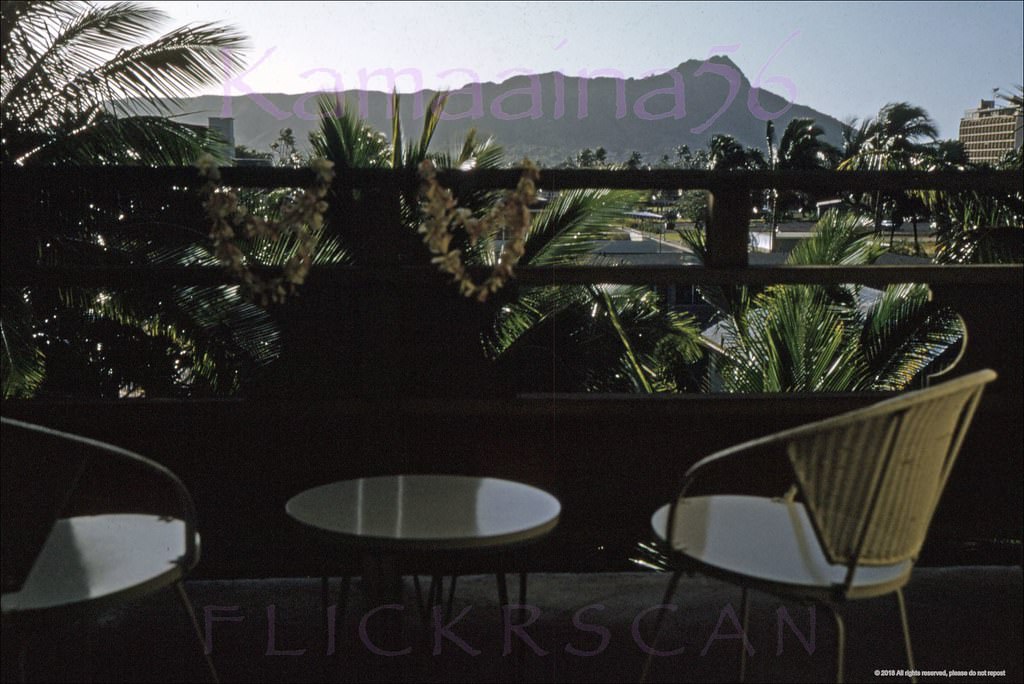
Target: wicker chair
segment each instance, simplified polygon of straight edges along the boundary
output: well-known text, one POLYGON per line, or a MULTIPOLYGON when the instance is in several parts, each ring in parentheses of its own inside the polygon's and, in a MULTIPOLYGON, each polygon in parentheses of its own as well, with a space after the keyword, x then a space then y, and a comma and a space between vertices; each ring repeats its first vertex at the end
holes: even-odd
POLYGON ((121 604, 173 585, 187 613, 211 679, 218 682, 218 675, 204 647, 204 640, 192 605, 183 586, 184 577, 199 561, 199 536, 195 529, 195 508, 190 495, 179 479, 163 466, 133 452, 96 440, 4 417, 0 419, 6 443, 17 441, 17 448, 38 459, 68 456, 84 467, 100 458, 140 465, 170 486, 181 512, 173 516, 131 513, 115 513, 57 518, 20 589, 2 594, 3 625, 19 636, 19 678, 24 679, 24 658, 29 634, 65 617, 87 614, 121 604))
MULTIPOLYGON (((837 606, 846 601, 896 593, 909 669, 914 669, 909 626, 902 592, 922 546, 934 512, 985 385, 997 377, 992 370, 984 370, 926 389, 906 393, 861 409, 735 446, 704 458, 688 470, 678 498, 652 515, 652 526, 666 546, 675 568, 662 604, 669 604, 683 570, 694 570, 742 586, 742 629, 747 633, 749 588, 788 598, 811 601, 829 609, 837 630, 836 681, 843 680, 844 628, 837 606), (786 456, 796 482, 781 499, 734 495, 686 496, 692 485, 711 466, 740 467, 758 462, 757 456, 772 452, 786 456)), ((746 645, 740 648, 740 680, 745 679, 746 645)), ((648 657, 643 679, 651 665, 648 657)))

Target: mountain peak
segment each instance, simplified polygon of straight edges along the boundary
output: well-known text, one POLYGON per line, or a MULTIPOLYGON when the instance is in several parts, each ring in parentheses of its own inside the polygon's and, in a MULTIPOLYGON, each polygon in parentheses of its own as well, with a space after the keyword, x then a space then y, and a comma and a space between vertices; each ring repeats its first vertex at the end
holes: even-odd
MULTIPOLYGON (((837 145, 841 140, 842 123, 830 116, 792 102, 765 89, 750 99, 750 82, 729 56, 721 53, 705 59, 690 59, 664 71, 639 78, 553 74, 513 77, 500 83, 483 83, 462 87, 450 101, 437 129, 435 149, 457 144, 470 128, 496 140, 514 158, 528 156, 545 164, 557 164, 585 148, 604 147, 612 160, 619 161, 638 150, 651 164, 685 144, 692 149, 704 147, 714 134, 727 134, 744 145, 762 147, 766 120, 772 119, 779 131, 794 117, 812 118, 825 130, 827 139, 837 145)), ((297 140, 303 140, 320 125, 308 102, 313 94, 291 96, 251 94, 227 99, 215 96, 179 101, 182 110, 195 113, 182 120, 205 125, 207 116, 234 116, 237 142, 257 150, 268 148, 283 127, 292 128, 297 140)), ((360 115, 377 130, 390 131, 390 95, 382 92, 347 91, 339 95, 357 104, 360 115)), ((427 90, 403 98, 400 105, 403 124, 409 131, 421 127, 424 104, 434 92, 427 90)))
POLYGON ((717 64, 724 64, 733 67, 742 75, 742 71, 736 63, 726 54, 717 54, 705 59, 690 59, 683 62, 678 66, 678 70, 694 71, 706 62, 717 64))

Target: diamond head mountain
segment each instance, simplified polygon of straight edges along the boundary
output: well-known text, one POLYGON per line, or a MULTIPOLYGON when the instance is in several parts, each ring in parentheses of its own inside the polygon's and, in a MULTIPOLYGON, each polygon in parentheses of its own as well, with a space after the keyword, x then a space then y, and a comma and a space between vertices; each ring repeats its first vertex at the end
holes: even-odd
MULTIPOLYGON (((451 92, 434 139, 434 148, 454 147, 471 128, 484 138, 491 137, 508 151, 510 160, 526 156, 545 165, 556 165, 585 148, 605 147, 610 161, 623 161, 636 150, 651 164, 666 154, 673 158, 676 146, 687 145, 694 151, 705 147, 714 134, 729 134, 746 146, 765 148, 765 121, 772 118, 778 137, 792 118, 811 117, 824 129, 827 141, 840 145, 843 124, 837 119, 763 89, 757 89, 730 59, 721 55, 705 61, 689 60, 673 69, 644 78, 626 78, 607 68, 573 76, 555 72, 515 76, 500 83, 474 83, 451 92)), ((225 85, 226 95, 178 99, 182 121, 205 125, 209 117, 233 117, 236 144, 267 152, 283 128, 291 128, 300 147, 308 147, 308 133, 317 128, 318 100, 326 96, 336 105, 352 108, 378 130, 390 133, 391 99, 389 92, 353 89, 334 93, 315 92, 297 95, 250 92, 241 76, 225 85)), ((400 113, 406 137, 419 134, 425 109, 435 91, 425 90, 400 96, 400 113)), ((380 71, 369 75, 366 83, 387 88, 410 81, 409 73, 380 71)))

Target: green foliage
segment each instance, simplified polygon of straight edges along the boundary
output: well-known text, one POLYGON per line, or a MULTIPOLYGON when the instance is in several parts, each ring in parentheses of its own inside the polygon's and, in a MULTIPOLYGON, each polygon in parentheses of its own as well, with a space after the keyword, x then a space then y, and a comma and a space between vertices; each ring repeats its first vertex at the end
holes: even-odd
MULTIPOLYGON (((962 336, 962 327, 954 312, 932 305, 926 285, 892 285, 871 300, 866 289, 858 286, 775 285, 753 294, 744 289, 716 288, 704 296, 720 310, 721 347, 713 347, 711 363, 723 391, 740 392, 851 391, 903 389, 962 336)), ((866 219, 833 211, 823 217, 812 236, 798 245, 787 259, 791 265, 853 265, 873 263, 883 251, 873 240, 866 219)))
POLYGON ((32 324, 33 314, 30 297, 27 291, 19 289, 5 288, 0 306, 0 366, 0 380, 2 380, 2 393, 4 398, 19 398, 31 396, 42 383, 45 376, 45 356, 35 336, 32 324))
POLYGON ((234 151, 234 157, 237 159, 250 159, 270 161, 273 160, 273 154, 266 152, 261 152, 243 145, 236 145, 234 151))
POLYGON ((737 392, 846 391, 856 389, 855 352, 851 345, 846 344, 847 336, 841 315, 830 303, 824 292, 818 288, 803 286, 786 286, 772 288, 756 297, 741 329, 729 318, 724 325, 726 336, 725 353, 717 358, 715 366, 725 388, 737 392))
MULTIPOLYGON (((558 287, 514 287, 500 291, 485 305, 476 305, 484 325, 471 336, 474 349, 461 346, 467 340, 451 329, 449 351, 454 358, 484 355, 495 363, 502 383, 509 391, 537 391, 541 389, 647 391, 677 388, 676 378, 666 374, 661 355, 671 355, 681 363, 700 360, 696 326, 689 317, 662 312, 654 293, 648 288, 562 286, 558 287), (553 375, 551 363, 552 354, 564 361, 553 375)), ((427 156, 440 168, 498 168, 504 163, 500 148, 470 133, 455 152, 428 151, 445 99, 439 98, 428 107, 422 131, 410 144, 395 115, 390 140, 339 103, 321 102, 321 130, 311 138, 316 153, 334 161, 339 168, 354 167, 414 169, 427 156)), ((533 216, 520 265, 587 263, 600 241, 610 238, 620 224, 622 215, 641 199, 640 193, 577 190, 561 192, 533 216)), ((416 233, 419 217, 416 199, 404 196, 399 210, 403 218, 401 233, 385 237, 376 231, 373 246, 360 243, 361 232, 352 218, 367 211, 362 193, 354 191, 333 201, 346 225, 334 225, 331 230, 355 263, 365 263, 382 244, 391 252, 429 261, 416 233)), ((501 235, 483 237, 475 247, 463 244, 463 257, 468 265, 491 265, 500 247, 501 235)), ((479 217, 488 210, 500 193, 472 191, 460 192, 458 202, 479 217)), ((426 313, 437 306, 437 291, 407 292, 408 309, 426 313)), ((580 154, 586 165, 604 163, 606 152, 600 148, 580 154)), ((398 112, 398 99, 393 100, 393 112, 398 112)))
MULTIPOLYGON (((182 27, 149 39, 166 16, 160 11, 132 3, 8 2, 2 3, 2 160, 8 164, 188 164, 216 141, 205 130, 171 121, 169 98, 191 94, 194 89, 216 83, 239 68, 243 36, 228 28, 210 24, 182 27)), ((177 288, 157 287, 110 290, 91 288, 4 288, 0 322, 3 396, 29 397, 37 394, 114 397, 142 392, 149 396, 224 394, 237 390, 241 369, 265 363, 276 354, 278 333, 265 312, 241 300, 234 288, 177 288)), ((193 198, 190 207, 180 191, 152 189, 141 195, 114 188, 85 197, 74 188, 58 188, 51 199, 26 200, 26 206, 5 212, 4 266, 29 262, 48 265, 213 264, 214 258, 180 222, 201 222, 193 198)))
MULTIPOLYGON (((583 286, 519 287, 517 296, 506 301, 483 336, 486 352, 505 372, 506 381, 518 391, 536 390, 645 392, 678 390, 690 375, 690 367, 702 360, 697 327, 691 316, 665 311, 653 290, 638 286, 583 286)), ((618 227, 623 213, 640 201, 639 193, 581 190, 562 193, 534 218, 523 263, 531 265, 591 263, 593 250, 618 227)))
POLYGON ((755 148, 746 148, 730 135, 716 134, 710 139, 708 154, 708 169, 724 171, 731 170, 753 170, 765 168, 766 163, 762 152, 755 148))
POLYGON ((292 129, 287 127, 280 130, 278 137, 270 146, 272 154, 267 157, 273 159, 276 155, 276 162, 278 166, 297 167, 307 164, 309 160, 298 150, 296 138, 292 129))
MULTIPOLYGON (((936 261, 940 263, 1024 263, 1024 195, 1016 193, 997 196, 970 191, 920 192, 921 199, 932 215, 936 238, 936 261)), ((1000 169, 1021 172, 1024 168, 1024 162, 1019 151, 1006 156, 999 165, 1000 169)), ((936 164, 936 168, 948 168, 949 165, 936 164)))
MULTIPOLYGON (((822 139, 825 131, 808 118, 795 118, 789 122, 777 146, 772 121, 766 122, 766 144, 768 152, 767 167, 773 170, 792 169, 796 170, 833 169, 838 161, 840 151, 822 139)), ((783 214, 791 208, 809 209, 813 207, 814 196, 804 192, 779 192, 770 190, 772 230, 776 229, 783 214)))
MULTIPOLYGON (((1003 197, 984 196, 974 192, 915 191, 896 193, 877 192, 869 195, 850 196, 849 201, 872 213, 876 231, 881 232, 883 217, 889 217, 894 227, 902 224, 905 216, 929 215, 937 236, 937 261, 949 263, 1007 262, 1020 261, 1024 252, 1023 233, 1019 230, 1024 216, 1024 198, 1018 195, 1003 197)), ((857 127, 851 124, 845 131, 846 144, 840 170, 964 170, 972 168, 961 144, 955 141, 937 141, 937 127, 924 109, 904 102, 886 104, 875 118, 866 120, 857 127)), ((1005 168, 1020 168, 1020 162, 1014 162, 1012 156, 1007 159, 1005 168)))
POLYGON ((166 17, 162 12, 129 2, 100 6, 77 2, 4 2, 2 6, 3 43, 2 60, 2 129, 4 162, 24 163, 139 163, 146 164, 191 163, 208 142, 205 133, 163 117, 171 113, 167 98, 189 95, 195 89, 216 83, 241 65, 239 50, 244 47, 244 38, 233 30, 211 24, 178 28, 147 42, 143 42, 166 17))

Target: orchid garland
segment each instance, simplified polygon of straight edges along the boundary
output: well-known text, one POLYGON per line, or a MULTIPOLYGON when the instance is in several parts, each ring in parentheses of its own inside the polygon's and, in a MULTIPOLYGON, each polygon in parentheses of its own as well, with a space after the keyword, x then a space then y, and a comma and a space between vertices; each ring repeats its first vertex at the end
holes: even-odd
POLYGON ((204 154, 197 162, 201 176, 208 179, 201 192, 204 198, 203 207, 212 223, 210 237, 213 242, 215 255, 240 281, 247 294, 262 306, 272 303, 281 303, 301 285, 310 271, 325 213, 328 207, 325 198, 334 177, 333 162, 321 159, 313 160, 310 167, 317 173, 316 185, 305 190, 300 198, 282 207, 279 220, 271 220, 250 214, 233 190, 219 187, 220 173, 214 158, 204 154), (295 248, 283 267, 281 275, 266 279, 260 276, 249 268, 245 254, 235 242, 236 235, 246 239, 266 238, 274 242, 289 235, 295 235, 295 248))
POLYGON ((536 184, 539 179, 539 169, 529 161, 524 161, 522 175, 515 190, 511 192, 482 218, 474 217, 469 209, 459 207, 451 192, 437 182, 435 165, 429 160, 424 160, 418 168, 422 180, 420 192, 423 202, 420 208, 424 218, 417 232, 424 235, 424 242, 435 256, 431 260, 441 271, 451 274, 465 297, 474 297, 481 303, 498 290, 513 276, 513 268, 525 252, 525 240, 531 222, 529 207, 536 199, 536 184), (490 275, 482 284, 475 283, 463 264, 460 250, 450 248, 454 232, 461 227, 468 236, 470 245, 475 245, 483 234, 493 234, 503 228, 507 230, 508 238, 490 275))

